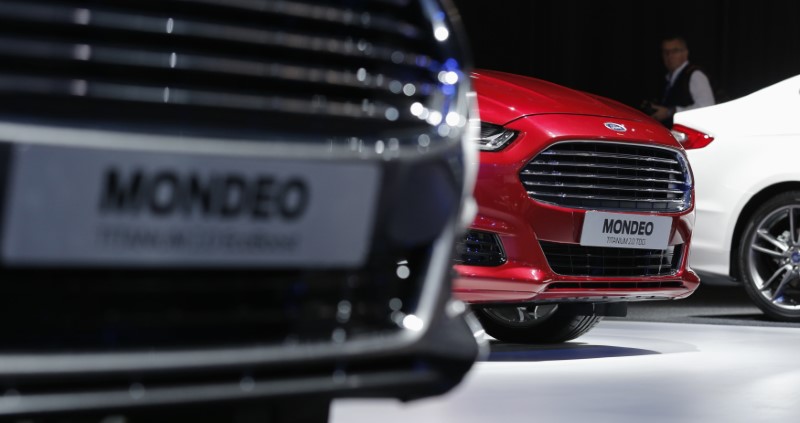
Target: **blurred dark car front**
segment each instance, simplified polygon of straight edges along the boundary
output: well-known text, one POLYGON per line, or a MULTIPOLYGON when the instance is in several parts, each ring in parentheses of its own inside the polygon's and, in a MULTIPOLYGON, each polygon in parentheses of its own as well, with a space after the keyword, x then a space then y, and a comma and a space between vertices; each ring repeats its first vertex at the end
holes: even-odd
POLYGON ((477 154, 467 137, 469 79, 464 72, 464 54, 456 36, 457 19, 438 2, 403 0, 330 2, 188 0, 154 1, 24 1, 0 2, 0 285, 5 304, 0 309, 0 381, 6 395, 0 400, 0 415, 24 418, 64 413, 148 413, 155 406, 180 407, 210 416, 225 410, 268 410, 291 421, 307 418, 326 419, 329 399, 340 396, 385 396, 409 399, 442 393, 458 383, 479 352, 460 303, 450 301, 450 255, 465 218, 462 203, 470 200, 477 154))

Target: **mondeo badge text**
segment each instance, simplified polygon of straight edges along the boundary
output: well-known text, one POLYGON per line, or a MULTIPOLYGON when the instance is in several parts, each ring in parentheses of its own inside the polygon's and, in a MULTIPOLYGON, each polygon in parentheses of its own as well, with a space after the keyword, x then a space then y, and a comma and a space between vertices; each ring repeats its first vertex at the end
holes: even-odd
POLYGON ((99 207, 102 212, 137 214, 144 211, 160 217, 178 214, 225 218, 248 216, 258 219, 281 218, 287 220, 297 219, 305 213, 309 202, 309 189, 307 183, 297 176, 284 179, 266 175, 251 176, 233 173, 219 173, 204 175, 192 172, 182 173, 171 171, 148 172, 143 170, 127 172, 112 168, 105 171, 99 207))
POLYGON ((637 221, 632 221, 617 219, 604 219, 603 229, 603 233, 623 234, 630 235, 652 235, 654 228, 654 224, 651 222, 637 221))

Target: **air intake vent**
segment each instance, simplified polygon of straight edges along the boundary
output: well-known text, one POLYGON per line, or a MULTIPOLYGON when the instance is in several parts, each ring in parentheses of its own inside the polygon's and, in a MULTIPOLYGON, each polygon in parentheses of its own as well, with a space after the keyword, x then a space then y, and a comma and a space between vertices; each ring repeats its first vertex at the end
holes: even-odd
POLYGON ((684 249, 682 244, 671 246, 663 250, 615 248, 609 247, 590 247, 573 244, 567 244, 539 241, 549 265, 554 272, 560 275, 571 276, 616 277, 661 276, 673 275, 679 270, 684 249))
POLYGON ((497 235, 491 233, 479 231, 469 230, 462 241, 456 243, 456 256, 454 261, 459 264, 478 266, 497 266, 506 262, 506 257, 499 239, 497 235))
MULTIPOLYGON (((202 135, 210 135, 206 126, 219 130, 215 134, 230 137, 269 133, 271 138, 292 138, 301 127, 309 133, 347 136, 365 134, 388 136, 409 133, 420 134, 432 127, 410 111, 415 102, 444 115, 455 93, 453 78, 440 76, 449 71, 461 72, 454 59, 434 37, 431 20, 418 2, 403 0, 329 2, 320 0, 283 1, 257 0, 118 0, 107 2, 73 0, 4 0, 0 7, 0 118, 46 118, 48 123, 73 123, 82 119, 114 126, 121 124, 186 134, 187 128, 202 128, 202 135)), ((315 136, 316 142, 326 142, 325 137, 315 136)))
POLYGON ((691 179, 686 161, 677 150, 640 145, 603 142, 564 142, 553 145, 542 152, 523 168, 519 176, 530 197, 540 201, 568 207, 606 210, 656 211, 673 212, 685 210, 691 205, 691 179))

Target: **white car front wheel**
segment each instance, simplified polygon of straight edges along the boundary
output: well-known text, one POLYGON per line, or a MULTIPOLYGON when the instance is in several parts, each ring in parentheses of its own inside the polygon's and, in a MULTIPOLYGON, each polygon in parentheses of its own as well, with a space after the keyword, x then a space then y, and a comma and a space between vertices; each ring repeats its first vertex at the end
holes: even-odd
POLYGON ((740 268, 747 293, 760 309, 771 318, 789 321, 800 321, 800 191, 789 191, 776 196, 764 203, 752 216, 742 236, 738 257, 740 268))

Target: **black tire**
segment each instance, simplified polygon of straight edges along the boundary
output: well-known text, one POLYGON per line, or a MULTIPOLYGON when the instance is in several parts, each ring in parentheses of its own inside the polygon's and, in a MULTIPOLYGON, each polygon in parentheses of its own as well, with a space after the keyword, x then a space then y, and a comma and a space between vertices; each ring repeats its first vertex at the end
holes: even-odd
POLYGON ((737 260, 746 292, 755 304, 770 318, 783 321, 800 322, 800 191, 789 191, 771 198, 756 210, 747 223, 740 239, 737 260), (794 237, 788 236, 790 226, 794 224, 794 237), (789 247, 785 250, 777 244, 783 244, 789 247))
POLYGON ((602 316, 592 315, 578 315, 567 306, 551 305, 556 307, 544 316, 525 321, 514 321, 500 317, 501 314, 525 312, 530 313, 534 306, 523 307, 517 306, 509 306, 487 307, 477 309, 475 313, 487 334, 502 342, 529 344, 548 344, 565 342, 576 338, 586 333, 602 320, 602 316))

